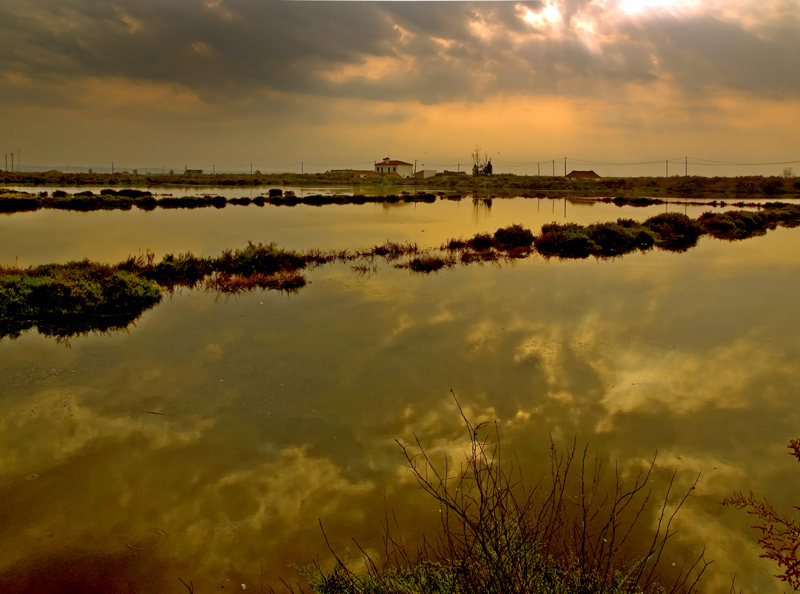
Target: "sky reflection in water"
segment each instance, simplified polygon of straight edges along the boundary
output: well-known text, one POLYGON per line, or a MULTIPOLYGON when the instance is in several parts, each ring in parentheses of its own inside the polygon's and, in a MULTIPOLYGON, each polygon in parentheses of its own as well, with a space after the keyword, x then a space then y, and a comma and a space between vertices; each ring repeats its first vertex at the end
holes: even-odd
POLYGON ((630 473, 658 450, 665 477, 675 467, 683 489, 702 471, 695 497, 679 517, 681 539, 702 540, 715 563, 707 576, 706 589, 728 592, 732 570, 738 587, 761 592, 780 592, 771 567, 759 559, 748 517, 718 505, 724 493, 754 488, 785 510, 796 490, 797 473, 784 448, 798 430, 797 315, 794 297, 800 288, 798 231, 781 229, 734 245, 706 238, 686 255, 654 252, 603 262, 526 260, 511 266, 472 266, 421 277, 383 265, 375 277, 360 276, 342 264, 310 272, 311 284, 297 294, 251 293, 228 299, 194 291, 169 297, 126 333, 73 339, 69 349, 31 333, 0 343, 0 510, 0 570, 57 567, 60 560, 103 568, 165 592, 182 592, 179 576, 207 591, 246 584, 273 583, 278 576, 296 580, 294 565, 328 557, 317 522, 320 518, 333 542, 345 547, 352 535, 368 548, 377 548, 384 499, 409 521, 409 536, 437 515, 410 482, 394 439, 409 440, 416 434, 437 452, 458 453, 464 438, 449 392, 453 388, 471 416, 498 421, 507 449, 515 449, 532 476, 538 476, 550 435, 561 444, 577 437, 630 473))

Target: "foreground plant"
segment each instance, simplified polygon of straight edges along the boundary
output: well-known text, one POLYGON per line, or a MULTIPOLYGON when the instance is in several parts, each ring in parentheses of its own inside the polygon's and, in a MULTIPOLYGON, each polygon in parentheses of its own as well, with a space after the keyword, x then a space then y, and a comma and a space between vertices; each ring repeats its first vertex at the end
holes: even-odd
MULTIPOLYGON (((747 496, 740 492, 735 492, 723 499, 723 505, 745 510, 759 519, 761 523, 753 526, 763 534, 758 541, 764 551, 760 556, 775 561, 782 572, 775 576, 787 583, 795 590, 800 590, 800 559, 798 559, 798 550, 800 546, 800 523, 795 519, 787 515, 778 512, 770 502, 764 498, 757 498, 751 490, 747 496)), ((791 456, 800 461, 800 439, 794 439, 789 442, 788 449, 791 456)), ((797 505, 792 507, 796 510, 800 509, 797 505)))
POLYGON ((311 590, 323 594, 408 592, 449 594, 578 593, 609 594, 663 592, 692 592, 708 564, 701 554, 668 579, 659 568, 668 540, 674 534, 673 521, 689 493, 673 497, 674 475, 657 499, 650 486, 655 459, 631 479, 624 480, 616 467, 613 473, 604 473, 600 462, 574 446, 562 451, 551 445, 549 474, 530 487, 524 482, 518 462, 509 464, 502 459, 499 435, 495 424, 493 440, 487 439, 488 425, 473 425, 461 411, 469 439, 469 452, 457 468, 446 457, 443 463, 436 464, 419 440, 401 447, 410 470, 421 488, 439 504, 442 513, 439 534, 411 552, 386 522, 384 526, 385 554, 381 562, 363 551, 366 574, 355 574, 335 552, 336 566, 326 572, 317 564, 305 570, 311 590), (629 554, 634 535, 644 534, 654 508, 657 524, 642 550, 629 554))

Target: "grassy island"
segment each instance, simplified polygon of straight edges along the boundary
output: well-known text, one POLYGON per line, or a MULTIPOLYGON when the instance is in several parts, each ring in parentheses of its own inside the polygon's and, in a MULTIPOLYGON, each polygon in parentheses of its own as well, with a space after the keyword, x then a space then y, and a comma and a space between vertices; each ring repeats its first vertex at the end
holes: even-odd
POLYGON ((183 288, 198 288, 230 294, 254 289, 296 291, 306 285, 303 269, 332 262, 349 262, 357 273, 375 272, 379 259, 415 273, 432 273, 461 264, 517 260, 538 253, 546 258, 580 259, 589 257, 614 258, 637 251, 644 252, 654 248, 682 253, 694 246, 703 235, 731 241, 762 235, 778 226, 795 227, 800 225, 800 205, 767 202, 757 211, 706 212, 695 220, 681 213, 662 213, 640 223, 630 219, 584 226, 572 223, 544 225, 539 235, 519 224, 499 229, 494 234, 480 233, 470 238, 455 238, 436 248, 424 249, 414 243, 385 242, 365 250, 324 251, 315 248, 303 252, 283 249, 274 244, 249 244, 243 248, 225 251, 217 257, 201 257, 190 253, 168 254, 158 261, 152 253, 139 254, 115 265, 83 261, 24 268, 0 266, 0 337, 18 337, 22 331, 36 326, 42 334, 64 337, 91 331, 124 328, 160 301, 162 292, 183 288))

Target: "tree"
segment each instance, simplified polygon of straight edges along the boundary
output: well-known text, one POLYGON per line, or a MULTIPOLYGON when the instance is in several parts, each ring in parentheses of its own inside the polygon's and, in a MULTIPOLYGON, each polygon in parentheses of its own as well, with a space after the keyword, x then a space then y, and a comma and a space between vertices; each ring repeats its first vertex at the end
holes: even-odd
POLYGON ((788 167, 784 169, 782 173, 782 177, 787 178, 794 178, 795 174, 793 168, 789 167, 788 167))
POLYGON ((483 157, 481 157, 481 151, 480 147, 476 145, 475 149, 472 154, 473 164, 473 170, 472 172, 474 176, 491 176, 493 173, 493 169, 491 159, 484 153, 483 157))

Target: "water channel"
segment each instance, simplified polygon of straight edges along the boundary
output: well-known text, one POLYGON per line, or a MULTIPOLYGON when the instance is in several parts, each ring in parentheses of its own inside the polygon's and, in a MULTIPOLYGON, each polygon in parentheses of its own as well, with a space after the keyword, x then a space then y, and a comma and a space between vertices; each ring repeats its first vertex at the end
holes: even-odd
MULTIPOLYGON (((325 265, 308 273, 309 284, 297 293, 253 292, 229 298, 197 290, 171 294, 126 331, 75 337, 65 345, 32 332, 0 341, 0 573, 46 592, 43 580, 61 578, 114 584, 124 592, 186 592, 178 577, 204 592, 279 586, 278 578, 302 582, 295 566, 330 559, 319 522, 335 547, 380 549, 380 521, 388 504, 410 539, 435 528, 438 509, 416 489, 396 443, 419 438, 434 454, 459 456, 465 438, 451 389, 471 418, 497 421, 506 450, 514 450, 532 479, 545 471, 550 439, 563 446, 577 439, 630 475, 658 452, 656 482, 678 470, 676 486, 687 489, 700 472, 699 484, 678 518, 677 552, 704 549, 713 562, 702 583, 703 592, 728 592, 734 572, 737 588, 767 593, 783 591, 772 566, 761 558, 750 516, 719 505, 732 490, 757 491, 784 511, 797 502, 798 471, 785 446, 800 428, 800 344, 797 296, 800 292, 800 230, 780 229, 735 244, 705 237, 686 254, 653 251, 611 260, 549 261, 537 256, 511 264, 458 267, 425 276, 381 264, 376 274, 359 275, 346 264, 325 265)), ((423 204, 272 207, 241 206, 187 211, 74 212, 44 211, 0 216, 0 263, 25 265, 85 258, 113 262, 143 250, 211 255, 255 241, 275 241, 288 248, 361 248, 390 239, 434 247, 449 239, 520 222, 535 231, 549 221, 598 222, 624 216, 641 220, 665 210, 665 206, 638 208, 560 200, 500 199, 423 204)), ((668 205, 695 217, 709 207, 668 205)))

